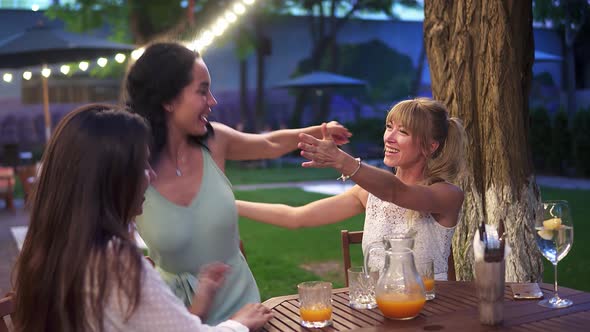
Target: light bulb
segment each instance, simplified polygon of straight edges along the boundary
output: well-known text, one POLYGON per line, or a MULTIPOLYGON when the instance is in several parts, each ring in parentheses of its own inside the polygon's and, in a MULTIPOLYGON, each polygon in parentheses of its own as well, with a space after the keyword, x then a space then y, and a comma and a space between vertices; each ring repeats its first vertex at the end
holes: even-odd
POLYGON ((115 55, 115 61, 119 63, 123 63, 125 61, 126 57, 124 54, 120 53, 119 53, 115 55))
POLYGON ((43 68, 41 72, 42 76, 46 78, 50 77, 51 73, 51 69, 49 68, 43 68))
POLYGON ((86 71, 89 67, 89 63, 86 61, 81 61, 79 64, 79 69, 83 71, 86 71))
POLYGON ((145 50, 143 47, 141 48, 139 48, 133 51, 132 50, 131 57, 135 60, 139 59, 145 50))
POLYGON ((70 70, 70 66, 68 65, 62 65, 60 68, 61 73, 65 75, 67 75, 68 74, 70 70))

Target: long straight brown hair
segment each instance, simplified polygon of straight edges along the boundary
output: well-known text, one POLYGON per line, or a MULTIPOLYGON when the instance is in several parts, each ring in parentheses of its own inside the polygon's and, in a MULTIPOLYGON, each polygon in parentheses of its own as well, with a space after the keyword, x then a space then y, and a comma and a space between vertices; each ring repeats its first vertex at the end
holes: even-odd
POLYGON ((73 110, 59 123, 44 153, 41 172, 32 197, 30 224, 13 276, 16 300, 15 326, 17 331, 74 331, 103 330, 104 304, 108 297, 115 295, 128 304, 125 317, 129 318, 140 300, 140 285, 142 274, 142 258, 129 231, 131 220, 138 211, 142 200, 142 181, 147 160, 147 148, 150 133, 147 124, 140 116, 121 110, 112 105, 92 104, 73 110), (116 295, 108 290, 119 289, 116 295))

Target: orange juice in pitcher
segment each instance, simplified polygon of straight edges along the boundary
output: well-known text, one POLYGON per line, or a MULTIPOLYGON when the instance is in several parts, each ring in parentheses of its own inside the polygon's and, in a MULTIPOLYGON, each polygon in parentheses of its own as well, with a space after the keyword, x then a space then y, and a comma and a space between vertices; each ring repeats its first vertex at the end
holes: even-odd
POLYGON ((408 248, 392 248, 384 251, 385 255, 385 262, 375 289, 377 306, 384 316, 391 319, 402 320, 411 319, 418 316, 425 304, 426 299, 425 286, 422 278, 417 271, 412 250, 408 248))

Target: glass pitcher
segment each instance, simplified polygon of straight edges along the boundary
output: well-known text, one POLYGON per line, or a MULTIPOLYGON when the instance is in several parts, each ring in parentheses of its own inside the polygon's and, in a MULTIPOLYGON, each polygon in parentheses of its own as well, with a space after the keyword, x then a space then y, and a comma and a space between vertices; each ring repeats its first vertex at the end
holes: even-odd
POLYGON ((413 251, 408 248, 403 248, 395 247, 385 251, 385 262, 375 289, 377 306, 386 318, 398 320, 406 320, 411 319, 417 316, 425 305, 426 298, 424 285, 415 265, 413 251))
POLYGON ((377 241, 370 244, 366 249, 364 253, 364 265, 365 271, 372 271, 369 269, 370 257, 371 255, 378 251, 380 252, 394 248, 405 248, 413 250, 416 232, 414 229, 410 229, 408 232, 398 233, 393 233, 382 237, 382 241, 377 241))

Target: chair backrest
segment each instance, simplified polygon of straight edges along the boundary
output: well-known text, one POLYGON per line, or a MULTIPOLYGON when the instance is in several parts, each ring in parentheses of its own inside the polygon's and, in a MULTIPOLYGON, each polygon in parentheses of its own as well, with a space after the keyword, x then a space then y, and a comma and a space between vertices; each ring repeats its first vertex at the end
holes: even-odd
MULTIPOLYGON (((350 248, 350 244, 358 244, 362 243, 363 231, 354 231, 350 232, 347 230, 342 230, 341 233, 343 259, 345 283, 348 288, 349 283, 347 270, 351 267, 350 248)), ((447 280, 452 281, 456 281, 456 275, 455 271, 453 253, 453 249, 451 245, 451 251, 448 260, 448 265, 447 280)))
POLYGON ((350 232, 347 230, 342 230, 341 233, 342 250, 345 281, 345 285, 348 287, 349 283, 347 270, 351 267, 350 246, 352 244, 361 244, 363 236, 363 231, 354 231, 350 232))
POLYGON ((0 199, 5 200, 7 209, 15 213, 14 198, 14 190, 15 182, 14 169, 11 167, 0 167, 0 199))
POLYGON ((11 316, 14 312, 14 304, 13 297, 10 295, 0 299, 0 332, 4 332, 13 331, 13 327, 12 323, 11 316))

